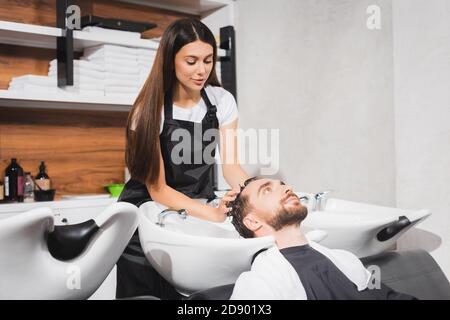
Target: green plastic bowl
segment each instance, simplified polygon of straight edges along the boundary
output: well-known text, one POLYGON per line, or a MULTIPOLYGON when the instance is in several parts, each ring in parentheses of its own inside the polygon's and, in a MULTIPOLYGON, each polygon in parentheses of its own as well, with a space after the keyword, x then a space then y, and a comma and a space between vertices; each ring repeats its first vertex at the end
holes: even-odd
POLYGON ((125 185, 126 184, 120 183, 116 184, 110 184, 106 186, 105 186, 110 194, 114 197, 118 198, 123 190, 125 185))

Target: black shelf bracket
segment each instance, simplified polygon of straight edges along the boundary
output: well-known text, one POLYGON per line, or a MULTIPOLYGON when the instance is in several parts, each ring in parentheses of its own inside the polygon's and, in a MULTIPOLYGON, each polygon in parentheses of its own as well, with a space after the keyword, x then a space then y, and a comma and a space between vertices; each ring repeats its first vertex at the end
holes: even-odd
POLYGON ((237 101, 236 76, 236 59, 235 32, 233 26, 228 26, 220 28, 220 48, 226 50, 226 55, 220 57, 221 67, 222 86, 232 94, 237 101))
POLYGON ((58 87, 71 86, 73 85, 73 60, 74 56, 73 45, 73 29, 67 27, 67 8, 73 4, 73 0, 56 0, 56 23, 58 28, 61 28, 62 32, 62 36, 57 38, 57 45, 56 43, 57 50, 56 54, 57 62, 57 81, 58 87))
MULTIPOLYGON (((232 94, 237 102, 236 77, 236 59, 235 32, 233 26, 228 26, 220 28, 220 43, 219 48, 225 50, 225 56, 220 56, 219 58, 221 70, 221 80, 223 88, 224 88, 232 94)), ((222 169, 216 162, 213 177, 214 190, 218 190, 218 176, 222 169)))

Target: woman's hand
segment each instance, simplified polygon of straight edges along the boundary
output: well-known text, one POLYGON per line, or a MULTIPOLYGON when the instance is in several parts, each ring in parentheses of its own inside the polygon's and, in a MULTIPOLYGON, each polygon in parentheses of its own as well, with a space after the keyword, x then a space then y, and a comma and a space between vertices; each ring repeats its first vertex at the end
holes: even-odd
POLYGON ((220 209, 226 213, 227 213, 231 210, 230 203, 230 202, 234 201, 239 191, 236 187, 235 189, 230 190, 224 194, 224 195, 220 200, 218 207, 220 209))
POLYGON ((234 201, 238 193, 238 189, 235 189, 228 191, 220 200, 218 207, 214 208, 215 207, 211 207, 209 214, 209 217, 210 215, 212 221, 217 222, 222 222, 226 219, 231 208, 229 205, 230 202, 234 201))

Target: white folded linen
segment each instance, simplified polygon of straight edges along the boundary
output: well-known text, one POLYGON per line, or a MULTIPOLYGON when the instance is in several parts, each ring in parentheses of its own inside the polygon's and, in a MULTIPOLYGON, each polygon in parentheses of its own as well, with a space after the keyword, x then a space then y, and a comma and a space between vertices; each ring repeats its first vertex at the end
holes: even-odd
POLYGON ((93 58, 88 60, 100 65, 104 68, 105 65, 114 65, 126 67, 137 67, 138 63, 137 59, 133 59, 127 58, 127 59, 111 57, 96 57, 98 58, 93 58))
POLYGON ((139 69, 136 67, 131 68, 119 66, 109 65, 105 64, 105 68, 107 72, 111 72, 121 74, 133 75, 137 75, 139 73, 139 69))
POLYGON ((63 88, 77 88, 83 90, 101 90, 103 91, 105 87, 105 84, 102 82, 83 82, 83 80, 78 79, 74 78, 74 84, 70 86, 66 86, 63 88))
POLYGON ((129 102, 134 102, 138 94, 139 93, 119 93, 109 92, 105 92, 105 96, 112 97, 114 97, 128 99, 131 101, 129 102))
POLYGON ((28 83, 17 83, 15 84, 10 84, 8 88, 8 90, 20 91, 29 92, 50 93, 58 93, 60 89, 56 86, 52 87, 44 85, 40 85, 28 83))
POLYGON ((137 63, 138 65, 147 66, 151 67, 154 63, 154 60, 138 60, 137 63))
MULTIPOLYGON (((74 68, 79 68, 97 71, 103 71, 105 70, 103 65, 102 64, 98 64, 94 62, 81 59, 80 60, 76 59, 77 60, 73 60, 73 64, 74 68)), ((52 67, 56 68, 57 64, 57 59, 56 59, 51 60, 49 64, 51 68, 52 67)))
POLYGON ((145 81, 148 77, 150 74, 150 72, 141 72, 139 75, 139 81, 143 81, 143 80, 145 81))
POLYGON ((140 86, 139 79, 139 78, 134 79, 133 81, 115 78, 106 78, 104 81, 104 87, 110 87, 121 86, 135 88, 140 86))
MULTIPOLYGON (((14 78, 10 82, 9 87, 16 87, 21 88, 26 84, 48 88, 54 88, 58 87, 57 84, 57 76, 35 76, 33 77, 27 76, 25 77, 20 77, 14 78)), ((84 89, 100 90, 104 90, 105 84, 101 82, 97 81, 84 81, 79 78, 74 78, 74 83, 72 87, 76 87, 84 89)), ((136 80, 136 86, 138 85, 136 80)))
POLYGON ((140 54, 136 56, 137 61, 138 60, 155 59, 156 57, 156 52, 155 54, 151 53, 152 54, 140 54))
POLYGON ((153 68, 153 62, 152 64, 148 64, 140 63, 138 65, 139 69, 147 70, 151 70, 152 66, 153 68))
POLYGON ((24 76, 13 77, 10 82, 10 85, 26 83, 38 85, 43 86, 56 87, 57 83, 56 79, 50 78, 48 76, 30 75, 22 75, 24 76))
POLYGON ((137 56, 135 55, 124 54, 110 53, 106 53, 103 51, 99 51, 101 52, 96 52, 92 54, 86 53, 84 53, 82 57, 80 57, 81 60, 90 61, 107 57, 112 58, 126 60, 137 60, 137 56))
POLYGON ((93 95, 97 95, 104 96, 104 90, 95 90, 85 89, 74 87, 68 86, 64 88, 54 87, 41 86, 27 83, 23 83, 22 85, 14 85, 9 87, 8 90, 26 92, 44 94, 42 93, 63 94, 67 93, 74 94, 93 95))
POLYGON ((115 92, 120 93, 134 93, 139 92, 140 88, 139 87, 135 87, 117 86, 105 86, 105 94, 107 93, 111 93, 115 92))
MULTIPOLYGON (((100 86, 104 86, 104 79, 101 79, 89 77, 81 75, 75 73, 73 77, 74 83, 74 85, 81 84, 93 85, 97 84, 100 86)), ((56 73, 51 73, 53 74, 49 75, 49 78, 53 79, 53 81, 57 82, 57 77, 56 73)))
MULTIPOLYGON (((137 48, 137 54, 140 56, 146 56, 150 55, 155 56, 157 51, 157 49, 139 48, 137 48)), ((159 45, 159 43, 152 40, 151 41, 155 42, 155 44, 159 45)))
POLYGON ((82 55, 87 55, 91 56, 95 53, 99 55, 104 54, 113 54, 130 55, 134 56, 138 54, 138 48, 134 48, 116 45, 108 44, 104 44, 96 46, 90 47, 84 49, 84 54, 82 55))
POLYGON ((139 74, 148 74, 150 73, 152 68, 150 67, 146 67, 140 66, 139 69, 139 74))
POLYGON ((140 39, 141 37, 141 33, 137 32, 126 31, 110 29, 94 26, 87 26, 82 29, 83 32, 87 32, 92 34, 96 34, 115 37, 118 37, 126 39, 140 39))
MULTIPOLYGON (((115 73, 123 75, 133 75, 138 73, 138 65, 128 66, 119 65, 107 64, 106 63, 103 65, 105 69, 105 72, 101 72, 97 74, 92 73, 97 71, 93 71, 85 69, 79 69, 81 68, 75 69, 74 67, 74 73, 77 72, 87 76, 91 75, 90 76, 102 79, 106 76, 106 73, 115 73)), ((56 71, 55 69, 51 69, 52 72, 56 71)))
POLYGON ((81 95, 86 96, 84 95, 95 96, 104 96, 104 90, 96 90, 84 89, 73 87, 67 86, 67 87, 60 89, 71 94, 81 95))
MULTIPOLYGON (((74 66, 73 73, 74 75, 83 76, 97 79, 98 80, 103 80, 105 76, 105 73, 103 72, 85 69, 75 68, 74 66)), ((50 67, 49 69, 48 76, 57 76, 57 71, 56 67, 54 68, 50 67)))
POLYGON ((112 72, 107 71, 106 73, 105 71, 105 79, 117 79, 124 80, 135 81, 138 77, 138 75, 136 74, 127 74, 112 72))

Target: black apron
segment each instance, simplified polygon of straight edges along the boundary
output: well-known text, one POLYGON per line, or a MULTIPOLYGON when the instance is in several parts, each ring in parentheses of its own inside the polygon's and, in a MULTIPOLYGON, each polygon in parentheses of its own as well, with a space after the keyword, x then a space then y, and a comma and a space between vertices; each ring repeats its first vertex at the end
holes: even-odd
MULTIPOLYGON (((213 159, 217 142, 217 136, 212 137, 211 141, 203 141, 204 133, 210 129, 218 129, 219 125, 216 113, 217 109, 215 105, 212 105, 204 89, 201 89, 201 96, 207 107, 207 111, 201 123, 173 119, 173 104, 171 94, 166 94, 164 101, 164 113, 165 117, 162 131, 160 135, 160 143, 162 156, 164 163, 166 184, 193 199, 205 198, 209 201, 215 198, 214 189, 214 162, 204 160, 203 154, 207 148, 213 159), (190 161, 175 163, 171 160, 172 151, 178 145, 179 141, 172 141, 172 133, 178 129, 183 129, 191 135, 191 150, 190 161)), ((177 299, 181 298, 174 288, 153 269, 145 257, 140 244, 138 230, 134 234, 117 263, 117 284, 116 297, 121 298, 146 295, 150 295, 165 299, 177 299)), ((145 185, 131 178, 126 184, 118 200, 131 203, 137 206, 152 200, 145 185)), ((174 152, 182 157, 184 153, 174 152)), ((186 140, 181 143, 186 144, 186 140)))

